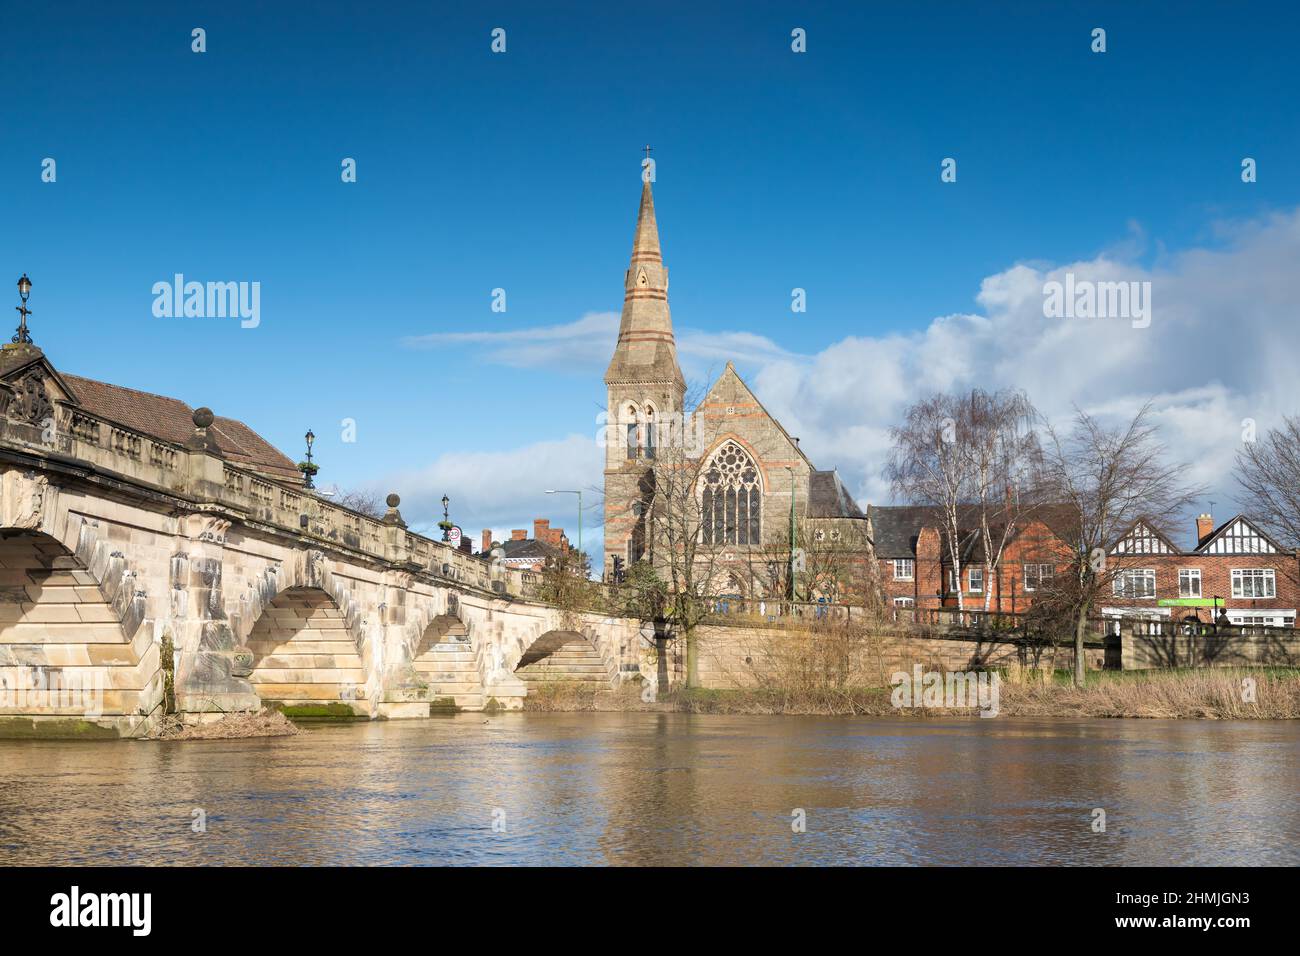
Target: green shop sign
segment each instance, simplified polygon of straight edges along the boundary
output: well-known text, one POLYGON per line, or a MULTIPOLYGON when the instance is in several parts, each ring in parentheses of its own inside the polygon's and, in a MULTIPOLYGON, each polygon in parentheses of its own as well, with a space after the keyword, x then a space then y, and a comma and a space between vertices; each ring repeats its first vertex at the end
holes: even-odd
POLYGON ((1159 599, 1156 605, 1164 607, 1213 607, 1217 605, 1213 598, 1191 598, 1189 599, 1159 599))

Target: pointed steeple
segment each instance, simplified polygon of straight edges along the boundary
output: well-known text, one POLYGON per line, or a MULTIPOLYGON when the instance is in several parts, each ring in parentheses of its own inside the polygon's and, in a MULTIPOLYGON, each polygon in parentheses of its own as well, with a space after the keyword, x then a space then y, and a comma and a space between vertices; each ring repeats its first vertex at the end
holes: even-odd
POLYGON ((631 261, 634 265, 639 261, 663 262, 660 247, 651 183, 647 179, 643 185, 637 221, 631 261))
POLYGON ((668 269, 663 265, 651 184, 644 180, 629 268, 625 275, 625 296, 616 348, 605 377, 605 384, 658 383, 685 387, 677 361, 671 318, 667 299, 668 269))

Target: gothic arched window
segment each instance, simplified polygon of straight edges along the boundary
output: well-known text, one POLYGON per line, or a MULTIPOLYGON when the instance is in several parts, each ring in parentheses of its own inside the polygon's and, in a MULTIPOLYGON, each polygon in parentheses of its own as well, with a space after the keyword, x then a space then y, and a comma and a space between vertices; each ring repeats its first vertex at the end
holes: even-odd
POLYGON ((751 457, 734 441, 726 441, 706 466, 702 474, 701 509, 703 543, 707 545, 740 544, 761 544, 761 523, 762 489, 758 470, 751 457))
POLYGON ((633 459, 639 457, 639 445, 637 415, 635 406, 628 406, 626 420, 626 435, 627 459, 633 459))
POLYGON ((645 457, 650 458, 656 458, 656 430, 655 413, 653 407, 647 405, 644 414, 644 437, 645 457))

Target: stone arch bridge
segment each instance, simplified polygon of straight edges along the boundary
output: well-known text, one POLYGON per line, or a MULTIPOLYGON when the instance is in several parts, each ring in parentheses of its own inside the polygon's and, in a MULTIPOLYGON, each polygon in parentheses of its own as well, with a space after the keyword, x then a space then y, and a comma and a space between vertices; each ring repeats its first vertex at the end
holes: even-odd
POLYGON ((199 409, 190 440, 172 443, 125 427, 56 398, 36 411, 20 387, 0 381, 0 733, 143 733, 157 716, 171 710, 196 719, 271 702, 374 718, 418 718, 449 704, 465 709, 520 708, 528 686, 525 672, 557 651, 585 654, 584 679, 613 683, 638 671, 655 679, 639 622, 561 611, 536 599, 537 574, 503 569, 407 530, 392 495, 387 514, 380 520, 335 505, 288 483, 230 463, 207 434, 212 413, 199 409))

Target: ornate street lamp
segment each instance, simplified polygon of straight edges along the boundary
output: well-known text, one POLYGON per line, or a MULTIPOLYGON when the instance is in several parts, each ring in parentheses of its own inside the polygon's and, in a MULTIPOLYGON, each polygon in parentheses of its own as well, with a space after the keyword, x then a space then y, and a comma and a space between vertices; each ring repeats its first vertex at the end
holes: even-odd
POLYGON ((309 428, 305 435, 306 447, 306 460, 299 463, 297 467, 304 475, 304 489, 310 490, 314 489, 313 477, 319 470, 319 466, 312 461, 312 449, 315 438, 314 434, 309 428))
POLYGON ((438 523, 438 527, 443 529, 442 541, 446 542, 450 542, 450 532, 452 525, 449 519, 449 498, 444 494, 441 500, 444 511, 444 519, 438 523))
POLYGON ((20 312, 20 323, 15 334, 12 339, 12 343, 25 344, 31 344, 32 340, 27 327, 27 317, 32 313, 26 307, 32 284, 25 272, 18 281, 17 285, 22 304, 15 309, 20 312))

